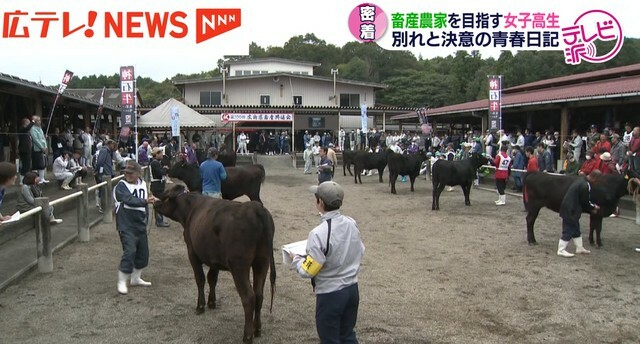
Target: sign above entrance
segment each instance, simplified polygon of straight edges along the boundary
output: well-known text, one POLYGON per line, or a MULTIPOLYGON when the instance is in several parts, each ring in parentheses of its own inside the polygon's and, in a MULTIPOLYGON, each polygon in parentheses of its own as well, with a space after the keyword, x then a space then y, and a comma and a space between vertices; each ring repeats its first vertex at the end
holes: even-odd
POLYGON ((224 122, 293 122, 293 113, 265 113, 261 114, 249 113, 221 113, 221 120, 224 122))

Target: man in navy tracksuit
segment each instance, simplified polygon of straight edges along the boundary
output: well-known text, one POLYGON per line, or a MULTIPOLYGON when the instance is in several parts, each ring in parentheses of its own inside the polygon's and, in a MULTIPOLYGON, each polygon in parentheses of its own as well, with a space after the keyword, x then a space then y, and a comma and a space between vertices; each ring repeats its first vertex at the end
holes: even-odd
POLYGON ((141 271, 148 265, 149 253, 147 233, 148 211, 147 203, 153 203, 156 198, 148 195, 146 183, 141 179, 142 169, 136 161, 128 161, 124 172, 126 177, 118 183, 114 189, 114 193, 116 220, 116 228, 119 234, 123 249, 123 253, 119 268, 117 289, 120 294, 127 294, 127 280, 130 275, 130 286, 151 286, 151 283, 141 279, 141 271))

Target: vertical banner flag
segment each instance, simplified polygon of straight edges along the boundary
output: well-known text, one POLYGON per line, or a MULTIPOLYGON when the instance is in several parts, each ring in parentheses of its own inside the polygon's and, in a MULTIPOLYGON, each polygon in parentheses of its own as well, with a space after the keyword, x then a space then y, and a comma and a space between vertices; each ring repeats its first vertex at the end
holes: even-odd
POLYGON ((489 112, 488 121, 489 119, 488 128, 492 131, 494 131, 502 129, 501 97, 502 79, 501 75, 492 75, 488 76, 489 84, 489 103, 488 114, 489 112))
POLYGON ((50 127, 51 120, 53 116, 57 102, 60 96, 66 89, 73 76, 74 73, 68 70, 66 70, 63 77, 62 81, 60 85, 54 101, 48 121, 47 128, 45 134, 45 135, 48 134, 49 127, 50 127))
POLYGON ((94 125, 93 130, 94 135, 96 135, 96 130, 100 128, 100 118, 101 120, 104 104, 104 95, 106 87, 104 85, 103 88, 99 102, 99 106, 97 111, 96 118, 94 125))
POLYGON ((180 134, 179 110, 179 106, 173 106, 171 110, 171 125, 172 137, 178 137, 180 134))
POLYGON ((363 103, 362 105, 361 103, 361 130, 363 133, 367 133, 368 131, 368 126, 367 109, 367 105, 363 103))
POLYGON ((135 103, 134 66, 127 66, 125 67, 120 67, 120 79, 121 101, 121 140, 126 142, 131 132, 131 128, 134 126, 135 116, 135 103))
POLYGON ((424 108, 417 109, 416 112, 421 122, 421 128, 424 135, 430 135, 432 129, 428 121, 427 108, 423 107, 424 108))

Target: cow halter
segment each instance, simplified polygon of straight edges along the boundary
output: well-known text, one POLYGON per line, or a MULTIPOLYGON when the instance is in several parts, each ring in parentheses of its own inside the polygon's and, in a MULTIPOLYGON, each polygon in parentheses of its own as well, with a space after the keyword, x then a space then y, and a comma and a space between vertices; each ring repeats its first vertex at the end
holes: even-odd
POLYGON ((180 197, 185 195, 189 193, 189 191, 186 187, 181 193, 176 196, 176 197, 180 197))

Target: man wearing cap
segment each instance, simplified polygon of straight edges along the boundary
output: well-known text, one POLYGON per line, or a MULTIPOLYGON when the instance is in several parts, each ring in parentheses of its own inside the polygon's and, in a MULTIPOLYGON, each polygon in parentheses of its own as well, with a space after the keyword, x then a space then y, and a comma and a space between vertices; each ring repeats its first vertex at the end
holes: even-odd
MULTIPOLYGON (((166 175, 168 166, 162 166, 161 162, 163 158, 163 148, 154 147, 151 152, 153 158, 150 164, 150 183, 151 181, 150 189, 154 197, 159 197, 164 191, 165 187, 166 175)), ((159 212, 155 211, 155 219, 157 227, 169 227, 169 223, 164 222, 163 216, 159 212)))
POLYGON ((141 279, 141 271, 148 265, 149 257, 148 239, 146 230, 148 218, 148 209, 147 204, 155 202, 156 198, 147 194, 146 183, 141 179, 142 169, 136 161, 128 161, 124 171, 125 175, 124 179, 119 181, 113 191, 115 204, 116 228, 119 234, 123 250, 118 273, 117 291, 124 295, 128 293, 127 282, 130 276, 130 286, 151 286, 151 283, 141 279))
POLYGON ((315 195, 316 203, 316 208, 321 214, 322 223, 316 227, 309 233, 306 250, 306 256, 291 254, 293 269, 304 278, 311 278, 316 296, 316 327, 321 343, 358 343, 354 329, 356 323, 359 303, 358 277, 361 261, 365 250, 357 224, 352 218, 342 215, 339 210, 343 202, 344 194, 342 187, 333 181, 310 187, 309 191, 315 195))
POLYGON ((221 188, 221 184, 227 177, 226 171, 223 165, 217 159, 218 155, 218 151, 214 146, 208 149, 208 159, 200 165, 200 171, 203 185, 202 190, 202 195, 222 199, 221 188))

